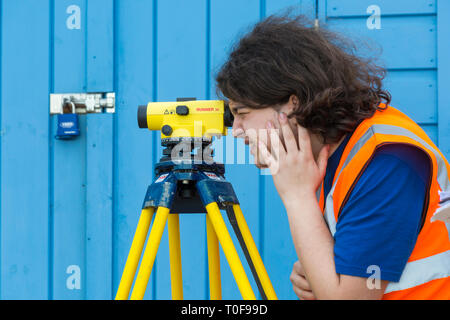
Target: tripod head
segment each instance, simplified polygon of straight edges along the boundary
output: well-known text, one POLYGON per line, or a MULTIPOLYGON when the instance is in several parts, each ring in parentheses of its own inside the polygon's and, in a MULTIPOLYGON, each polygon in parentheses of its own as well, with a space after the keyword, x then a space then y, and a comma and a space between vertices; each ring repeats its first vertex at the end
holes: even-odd
POLYGON ((198 163, 199 162, 205 161, 209 163, 213 163, 213 150, 211 147, 212 142, 212 138, 206 138, 184 137, 182 138, 167 138, 161 140, 161 144, 164 148, 162 152, 163 156, 160 158, 160 162, 171 161, 194 162, 198 163))

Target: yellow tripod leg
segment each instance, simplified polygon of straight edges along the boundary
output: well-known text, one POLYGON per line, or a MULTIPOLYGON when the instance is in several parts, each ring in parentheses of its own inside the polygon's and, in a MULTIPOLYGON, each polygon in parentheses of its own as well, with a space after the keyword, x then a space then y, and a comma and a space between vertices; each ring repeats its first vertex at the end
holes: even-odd
POLYGON ((154 262, 156 255, 160 242, 168 217, 170 209, 163 207, 158 207, 156 214, 145 250, 141 264, 135 283, 131 296, 131 300, 139 300, 143 299, 154 262))
POLYGON ((241 209, 239 205, 235 204, 233 208, 238 226, 240 230, 251 259, 252 261, 265 294, 269 300, 276 300, 277 298, 276 294, 271 282, 258 251, 255 243, 245 220, 241 209))
POLYGON ((172 300, 182 300, 183 298, 182 274, 181 255, 180 237, 179 224, 179 214, 169 214, 168 221, 169 244, 170 262, 171 283, 172 291, 172 300))
POLYGON ((210 296, 210 300, 222 300, 221 289, 220 259, 218 239, 216 233, 210 220, 209 215, 206 215, 207 237, 208 260, 209 272, 210 296))
POLYGON ((246 300, 256 300, 256 298, 246 274, 233 243, 221 214, 218 206, 216 202, 212 202, 206 206, 207 213, 219 240, 230 267, 242 296, 246 300))
POLYGON ((115 299, 118 300, 123 300, 128 299, 129 294, 135 275, 136 271, 142 252, 148 232, 152 217, 154 212, 154 208, 148 207, 150 208, 144 208, 141 212, 138 224, 132 243, 126 262, 117 293, 115 299))

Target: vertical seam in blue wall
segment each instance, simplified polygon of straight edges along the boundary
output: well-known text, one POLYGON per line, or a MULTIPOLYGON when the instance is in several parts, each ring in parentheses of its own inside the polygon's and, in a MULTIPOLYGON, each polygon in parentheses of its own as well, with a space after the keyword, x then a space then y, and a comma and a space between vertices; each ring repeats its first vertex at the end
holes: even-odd
MULTIPOLYGON (((262 260, 264 261, 265 250, 264 249, 264 242, 265 220, 264 218, 265 214, 265 182, 266 176, 262 174, 261 169, 259 169, 258 181, 259 183, 259 241, 259 249, 262 260)), ((266 0, 260 0, 260 20, 264 19, 266 15, 266 0)))
MULTIPOLYGON (((210 56, 211 52, 210 48, 211 42, 210 36, 211 34, 211 21, 210 16, 211 0, 207 0, 206 3, 206 99, 209 100, 210 98, 210 87, 211 83, 210 79, 211 65, 211 60, 210 56)), ((204 259, 205 274, 207 275, 205 278, 205 295, 204 299, 206 300, 210 296, 209 287, 208 259, 204 259)), ((205 257, 208 257, 207 245, 204 246, 205 253, 205 257)), ((206 222, 205 224, 205 235, 206 233, 206 222)), ((205 223, 206 221, 206 214, 205 216, 205 223)))
MULTIPOLYGON (((86 299, 87 295, 88 286, 86 273, 87 269, 87 243, 86 245, 87 239, 87 200, 88 162, 88 155, 89 151, 88 144, 88 133, 86 129, 88 128, 88 114, 85 115, 86 119, 84 129, 86 137, 85 140, 85 146, 84 173, 84 179, 83 183, 84 187, 84 225, 83 232, 84 238, 82 243, 83 245, 83 267, 86 272, 82 272, 81 280, 85 285, 81 287, 82 291, 81 293, 84 301, 86 299)), ((85 10, 83 26, 85 34, 84 37, 84 82, 83 86, 84 92, 88 92, 88 41, 89 37, 88 30, 88 10, 89 6, 88 4, 88 0, 85 0, 85 10)))
MULTIPOLYGON (((53 234, 54 220, 54 189, 53 178, 54 180, 53 171, 54 166, 53 149, 53 141, 52 118, 49 112, 48 133, 49 131, 48 154, 49 163, 48 166, 48 182, 49 186, 48 193, 49 201, 48 228, 48 299, 53 300, 53 267, 54 261, 53 252, 54 232, 53 234)), ((51 94, 54 90, 54 16, 54 0, 50 0, 49 5, 49 82, 49 88, 51 94)))
MULTIPOLYGON (((157 0, 153 0, 153 19, 152 26, 153 30, 152 39, 153 43, 152 44, 152 67, 153 71, 152 76, 152 99, 155 103, 158 98, 157 91, 158 87, 157 86, 157 0)), ((152 174, 153 174, 157 160, 157 150, 158 152, 157 143, 157 132, 152 130, 152 174)))
MULTIPOLYGON (((157 93, 157 51, 158 53, 157 46, 157 36, 158 28, 157 30, 158 20, 157 22, 158 11, 157 0, 153 0, 153 46, 152 51, 153 58, 152 56, 153 70, 152 84, 153 88, 153 101, 157 101, 158 96, 157 93)), ((157 134, 154 130, 152 133, 152 174, 153 174, 156 162, 157 156, 157 134)), ((152 285, 152 295, 153 299, 156 299, 157 275, 157 256, 154 262, 152 285)))
MULTIPOLYGON (((3 0, 0 0, 0 183, 1 181, 1 176, 2 178, 1 172, 2 146, 2 135, 3 137, 2 126, 2 78, 3 74, 2 63, 3 59, 2 58, 2 33, 3 27, 2 22, 3 24, 2 13, 2 4, 3 0)), ((1 197, 2 193, 1 182, 0 185, 0 240, 1 238, 1 229, 2 225, 1 220, 2 215, 1 206, 1 197)), ((1 283, 1 262, 0 264, 0 301, 2 296, 1 283)), ((1 260, 1 244, 0 246, 0 262, 1 260)))
POLYGON ((318 20, 319 18, 319 0, 315 0, 314 4, 315 6, 314 10, 315 14, 315 19, 318 20))
MULTIPOLYGON (((88 31, 88 25, 87 21, 88 17, 88 9, 89 5, 88 4, 88 0, 85 0, 85 13, 83 17, 82 17, 84 32, 85 32, 84 39, 84 83, 82 88, 83 88, 85 92, 88 92, 88 79, 87 81, 88 75, 87 77, 88 71, 88 36, 89 38, 88 31)), ((87 152, 85 152, 86 158, 87 161, 87 152)), ((85 174, 85 179, 86 181, 87 174, 85 174)), ((86 115, 86 121, 87 119, 87 113, 86 115)), ((86 145, 86 150, 87 148, 87 143, 86 145)))
POLYGON ((115 274, 115 256, 114 243, 115 227, 116 207, 117 195, 116 197, 117 189, 116 185, 117 179, 116 175, 117 173, 116 167, 117 153, 117 119, 116 115, 120 103, 118 97, 118 78, 117 55, 118 52, 117 47, 118 42, 117 39, 117 4, 116 0, 113 0, 113 90, 115 93, 115 101, 116 111, 113 115, 113 129, 112 142, 113 146, 112 157, 112 190, 113 200, 111 204, 112 206, 111 210, 112 214, 111 225, 111 242, 112 246, 111 251, 111 263, 112 261, 111 270, 111 299, 113 299, 114 295, 115 288, 114 284, 115 274))
POLYGON ((260 0, 260 20, 264 19, 266 15, 266 0, 260 0))

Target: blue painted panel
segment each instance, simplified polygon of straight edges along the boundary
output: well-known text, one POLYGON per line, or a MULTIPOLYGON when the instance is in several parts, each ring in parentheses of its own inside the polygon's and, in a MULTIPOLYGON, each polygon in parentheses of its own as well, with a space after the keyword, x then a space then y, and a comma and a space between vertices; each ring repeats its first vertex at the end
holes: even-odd
MULTIPOLYGON (((86 299, 110 299, 115 296, 112 291, 112 255, 113 185, 113 114, 86 114, 86 127, 87 131, 86 152, 86 237, 86 299)), ((87 54, 86 58, 87 64, 87 92, 113 92, 114 82, 113 76, 114 64, 113 31, 114 27, 113 14, 113 0, 103 0, 87 2, 87 54)))
MULTIPOLYGON (((53 299, 84 299, 86 295, 86 255, 86 136, 86 116, 79 116, 80 136, 72 140, 57 140, 52 138, 53 148, 53 199, 54 203, 53 218, 53 299), (81 282, 79 286, 69 280, 76 280, 78 276, 81 282)), ((64 0, 55 2, 54 13, 54 81, 53 88, 55 93, 86 92, 86 68, 85 52, 86 30, 86 4, 84 0, 64 0), (71 16, 77 13, 78 9, 81 21, 72 20, 71 16), (69 29, 67 25, 68 21, 80 28, 69 29), (71 7, 77 5, 79 9, 71 7)), ((53 135, 57 126, 56 116, 52 116, 52 123, 53 135)))
POLYGON ((279 1, 271 0, 266 0, 265 7, 265 16, 268 16, 272 14, 278 14, 283 13, 287 10, 293 9, 293 14, 303 14, 311 18, 315 18, 315 0, 277 0, 279 1))
POLYGON ((113 91, 114 54, 113 41, 114 24, 113 21, 113 0, 96 0, 87 3, 87 45, 86 49, 87 79, 87 92, 109 92, 113 91))
POLYGON ((447 159, 450 159, 450 77, 450 45, 449 41, 450 37, 450 2, 446 1, 438 0, 438 71, 438 111, 439 117, 438 126, 439 148, 443 152, 447 159))
POLYGON ((369 7, 375 5, 379 7, 380 9, 381 16, 390 15, 421 14, 436 14, 436 0, 379 0, 375 1, 371 0, 327 0, 327 16, 330 17, 369 16, 367 15, 372 14, 372 10, 367 11, 369 7))
POLYGON ((264 16, 268 16, 272 14, 282 13, 288 8, 292 8, 296 12, 300 12, 301 8, 301 2, 303 1, 295 0, 288 0, 268 1, 266 0, 263 8, 264 10, 264 16))
POLYGON ((389 69, 408 68, 436 68, 436 16, 412 16, 410 17, 389 17, 381 18, 381 29, 368 29, 365 18, 337 19, 329 19, 327 22, 329 28, 340 33, 346 37, 352 39, 357 45, 359 54, 363 56, 379 56, 382 63, 389 69))
POLYGON ((438 120, 437 109, 437 78, 435 70, 391 70, 388 73, 383 86, 389 90, 392 96, 392 100, 391 105, 401 110, 417 122, 421 124, 436 124, 438 120))
POLYGON ((265 191, 266 197, 264 203, 265 221, 264 238, 264 256, 266 263, 266 267, 273 284, 275 290, 279 299, 298 299, 292 289, 292 284, 289 280, 293 265, 298 259, 291 236, 286 210, 281 200, 275 187, 271 176, 265 176, 266 191, 265 191))
POLYGON ((436 125, 421 125, 421 127, 430 138, 437 146, 438 144, 438 126, 436 125))
POLYGON ((115 296, 112 292, 112 232, 113 210, 112 212, 113 186, 113 114, 88 114, 86 117, 86 128, 88 129, 86 141, 86 160, 87 164, 86 169, 86 241, 86 299, 110 299, 115 296))
POLYGON ((48 115, 50 74, 49 57, 49 1, 21 1, 19 6, 16 1, 2 1, 0 5, 1 57, 0 103, 1 109, 1 229, 1 261, 0 294, 2 299, 47 299, 49 295, 49 257, 50 253, 48 236, 49 232, 49 137, 48 133, 49 123, 48 115))
POLYGON ((211 99, 216 99, 214 77, 226 59, 236 41, 244 34, 250 30, 251 26, 258 22, 260 17, 258 0, 248 1, 246 6, 242 6, 242 2, 236 1, 212 1, 211 6, 210 19, 211 23, 210 44, 210 57, 211 65, 210 78, 211 76, 210 85, 211 99))
MULTIPOLYGON (((153 160, 154 146, 152 142, 152 134, 147 130, 139 129, 137 125, 137 106, 145 104, 154 98, 154 90, 153 75, 156 70, 154 60, 154 29, 155 15, 152 1, 142 0, 137 1, 121 0, 115 0, 115 47, 116 61, 115 68, 116 112, 114 116, 114 184, 113 188, 114 201, 113 238, 114 247, 113 256, 113 295, 115 296, 138 221, 145 192, 153 177, 153 160)), ((155 269, 150 278, 145 297, 147 299, 153 298, 155 269)))

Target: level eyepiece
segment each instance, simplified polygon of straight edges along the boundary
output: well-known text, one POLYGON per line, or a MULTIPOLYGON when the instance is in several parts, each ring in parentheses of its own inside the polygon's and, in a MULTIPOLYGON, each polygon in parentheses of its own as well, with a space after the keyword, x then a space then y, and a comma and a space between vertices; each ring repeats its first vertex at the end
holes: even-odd
POLYGON ((224 108, 224 123, 225 127, 232 127, 233 125, 234 118, 233 114, 232 114, 230 109, 228 103, 225 103, 224 108))

